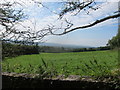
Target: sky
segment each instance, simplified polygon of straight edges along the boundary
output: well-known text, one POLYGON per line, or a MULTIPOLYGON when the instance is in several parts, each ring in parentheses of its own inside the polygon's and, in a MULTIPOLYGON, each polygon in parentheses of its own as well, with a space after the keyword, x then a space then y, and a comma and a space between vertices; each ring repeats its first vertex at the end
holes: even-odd
MULTIPOLYGON (((109 15, 113 15, 111 13, 117 10, 118 8, 118 2, 109 2, 105 3, 101 2, 97 2, 99 8, 99 5, 103 6, 99 9, 95 11, 90 9, 90 14, 88 15, 83 11, 75 16, 73 13, 69 13, 65 14, 64 18, 61 20, 57 18, 59 18, 58 14, 59 14, 61 9, 64 8, 60 2, 43 2, 44 8, 41 4, 37 4, 30 2, 29 3, 25 0, 26 2, 24 6, 20 7, 15 7, 18 8, 24 8, 24 12, 28 15, 29 15, 27 19, 23 22, 22 23, 26 26, 33 26, 31 25, 36 23, 36 30, 39 30, 48 26, 49 25, 55 25, 55 27, 61 27, 61 23, 63 24, 62 27, 65 27, 66 23, 63 21, 66 19, 72 22, 74 25, 72 28, 83 25, 86 25, 96 20, 109 15)), ((66 34, 61 36, 54 36, 56 35, 47 36, 44 38, 42 39, 47 43, 53 43, 64 44, 79 45, 92 46, 94 47, 105 46, 110 39, 117 34, 118 30, 118 19, 111 19, 109 20, 104 22, 96 25, 92 27, 85 29, 80 29, 66 34)), ((60 33, 60 31, 59 31, 55 33, 60 33)), ((73 12, 76 13, 76 12, 77 11, 73 12)), ((21 1, 23 0, 18 0, 21 1)), ((21 27, 20 29, 22 29, 21 27)))

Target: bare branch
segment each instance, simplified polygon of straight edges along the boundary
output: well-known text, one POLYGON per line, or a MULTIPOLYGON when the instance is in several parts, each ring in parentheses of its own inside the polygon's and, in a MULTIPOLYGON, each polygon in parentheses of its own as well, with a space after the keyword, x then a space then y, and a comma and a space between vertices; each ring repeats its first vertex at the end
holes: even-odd
POLYGON ((69 5, 67 6, 66 6, 64 10, 62 10, 62 11, 59 15, 61 20, 63 16, 63 15, 67 13, 75 10, 78 9, 78 12, 76 14, 80 13, 79 12, 87 7, 91 8, 93 8, 88 5, 91 5, 94 1, 95 0, 91 0, 88 2, 68 2, 64 5, 69 5))
POLYGON ((115 15, 110 16, 97 20, 94 22, 90 24, 84 26, 80 26, 66 31, 65 29, 64 32, 59 34, 56 34, 52 32, 52 29, 50 29, 51 31, 49 32, 53 35, 63 35, 76 30, 87 28, 94 26, 97 24, 98 24, 107 20, 120 17, 120 13, 115 15))

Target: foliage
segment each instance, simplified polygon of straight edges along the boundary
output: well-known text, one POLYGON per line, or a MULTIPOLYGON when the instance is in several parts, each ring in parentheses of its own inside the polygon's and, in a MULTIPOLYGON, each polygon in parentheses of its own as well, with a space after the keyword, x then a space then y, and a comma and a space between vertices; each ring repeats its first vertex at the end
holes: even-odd
POLYGON ((39 50, 37 45, 27 45, 15 44, 11 44, 13 43, 3 41, 2 44, 2 57, 4 61, 5 57, 13 57, 21 55, 35 54, 39 54, 39 50))
POLYGON ((68 48, 60 47, 48 46, 39 46, 40 50, 40 52, 49 53, 60 53, 69 52, 73 49, 72 48, 68 48))
POLYGON ((111 40, 110 39, 108 43, 112 49, 115 48, 117 48, 119 44, 118 41, 118 35, 114 36, 111 40))
POLYGON ((105 46, 103 47, 91 48, 83 48, 73 49, 72 52, 79 52, 92 51, 97 51, 106 50, 110 50, 110 47, 109 46, 105 46))
POLYGON ((112 38, 112 39, 108 41, 108 47, 109 45, 112 49, 120 47, 120 27, 119 25, 118 34, 117 35, 112 38))

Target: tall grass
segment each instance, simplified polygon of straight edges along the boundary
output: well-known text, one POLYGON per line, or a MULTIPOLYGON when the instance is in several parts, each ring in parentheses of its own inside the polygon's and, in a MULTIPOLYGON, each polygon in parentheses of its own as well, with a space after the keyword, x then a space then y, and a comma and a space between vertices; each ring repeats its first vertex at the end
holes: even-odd
POLYGON ((8 59, 2 62, 2 71, 4 72, 8 72, 25 73, 33 73, 31 74, 39 73, 41 78, 44 77, 54 77, 58 75, 66 75, 64 76, 73 75, 90 76, 108 76, 112 74, 113 74, 113 72, 117 67, 118 62, 117 57, 118 54, 117 51, 95 51, 93 52, 89 52, 71 53, 42 53, 38 55, 25 55, 14 58, 8 59))

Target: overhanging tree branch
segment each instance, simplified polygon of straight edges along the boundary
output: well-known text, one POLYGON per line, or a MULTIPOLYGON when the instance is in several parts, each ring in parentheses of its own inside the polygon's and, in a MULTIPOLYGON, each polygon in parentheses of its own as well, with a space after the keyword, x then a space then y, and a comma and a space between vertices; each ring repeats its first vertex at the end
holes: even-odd
POLYGON ((101 23, 107 20, 116 18, 120 17, 120 13, 110 16, 97 20, 94 22, 90 24, 82 26, 76 27, 72 29, 68 30, 63 30, 65 31, 59 34, 52 33, 54 32, 52 30, 55 28, 50 29, 50 33, 53 35, 63 35, 76 30, 81 29, 88 28, 96 25, 97 24, 101 23))

